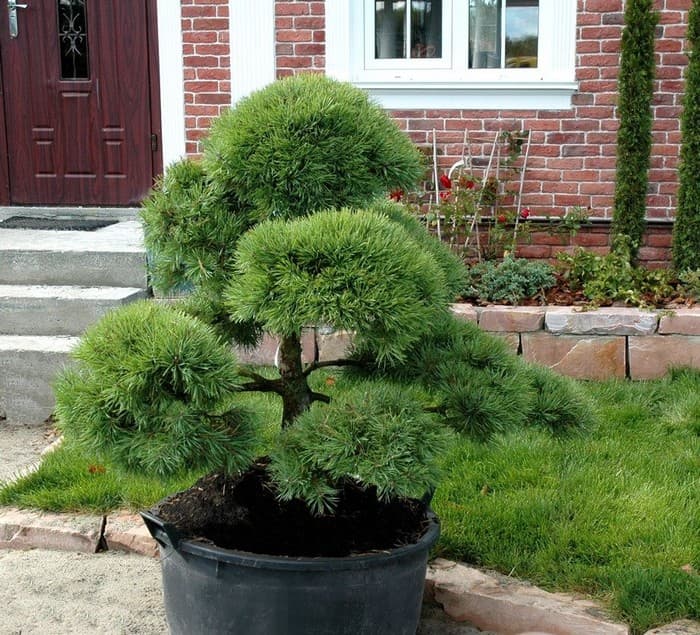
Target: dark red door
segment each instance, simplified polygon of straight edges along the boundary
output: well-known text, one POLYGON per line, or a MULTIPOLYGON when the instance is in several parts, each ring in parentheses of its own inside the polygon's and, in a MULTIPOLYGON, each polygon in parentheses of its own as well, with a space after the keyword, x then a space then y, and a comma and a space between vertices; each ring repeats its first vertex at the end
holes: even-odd
POLYGON ((16 30, 12 24, 11 0, 0 0, 0 47, 9 174, 9 195, 11 204, 72 205, 126 205, 138 203, 151 186, 154 173, 152 143, 147 0, 17 0, 29 6, 16 9, 16 30))

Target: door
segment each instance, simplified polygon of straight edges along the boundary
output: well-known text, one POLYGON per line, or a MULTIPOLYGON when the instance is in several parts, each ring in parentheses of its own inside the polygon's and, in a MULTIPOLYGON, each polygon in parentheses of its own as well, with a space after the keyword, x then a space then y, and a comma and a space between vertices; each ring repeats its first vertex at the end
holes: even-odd
POLYGON ((151 186, 154 173, 154 150, 152 139, 148 0, 18 0, 17 8, 13 10, 13 0, 0 0, 0 43, 10 203, 15 204, 55 205, 137 205, 151 186))

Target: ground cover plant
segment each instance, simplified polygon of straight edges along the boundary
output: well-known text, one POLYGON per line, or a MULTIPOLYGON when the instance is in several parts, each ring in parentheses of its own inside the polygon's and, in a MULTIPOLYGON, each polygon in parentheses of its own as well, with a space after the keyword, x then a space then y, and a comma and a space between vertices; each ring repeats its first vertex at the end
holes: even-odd
MULTIPOLYGON (((538 427, 510 429, 485 443, 455 434, 450 438, 443 462, 443 476, 435 492, 434 505, 442 520, 442 535, 436 554, 527 579, 547 589, 587 593, 603 600, 639 634, 656 625, 684 617, 699 619, 700 596, 700 493, 700 372, 676 371, 667 379, 642 382, 609 381, 577 383, 589 397, 595 423, 573 434, 554 434, 538 427)), ((69 444, 43 463, 38 472, 0 490, 0 503, 56 510, 88 509, 102 512, 117 507, 143 508, 161 497, 164 491, 183 486, 183 479, 161 481, 126 473, 77 450, 69 444)), ((280 402, 266 395, 242 394, 243 403, 269 421, 281 416, 280 402)), ((325 389, 335 396, 349 388, 343 376, 326 369, 313 379, 314 389, 325 389)), ((269 426, 265 432, 271 439, 276 433, 276 426, 269 426)), ((274 372, 258 368, 259 373, 274 377, 274 372)))

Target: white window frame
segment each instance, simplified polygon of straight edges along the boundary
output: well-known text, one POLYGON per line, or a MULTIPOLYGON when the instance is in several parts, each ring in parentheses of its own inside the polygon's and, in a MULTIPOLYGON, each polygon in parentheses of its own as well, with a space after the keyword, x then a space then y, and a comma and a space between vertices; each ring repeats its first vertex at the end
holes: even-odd
POLYGON ((403 64, 385 64, 383 69, 367 63, 367 54, 374 55, 366 40, 374 40, 373 21, 364 19, 374 7, 373 0, 327 0, 326 5, 326 73, 364 88, 384 107, 394 109, 436 108, 481 109, 567 109, 571 107, 571 97, 578 87, 575 77, 576 17, 576 0, 540 0, 538 68, 468 69, 468 46, 452 46, 451 42, 468 42, 468 0, 443 0, 443 26, 451 23, 451 39, 443 50, 443 60, 448 62, 445 68, 422 68, 410 61, 423 62, 427 60, 399 60, 403 64))

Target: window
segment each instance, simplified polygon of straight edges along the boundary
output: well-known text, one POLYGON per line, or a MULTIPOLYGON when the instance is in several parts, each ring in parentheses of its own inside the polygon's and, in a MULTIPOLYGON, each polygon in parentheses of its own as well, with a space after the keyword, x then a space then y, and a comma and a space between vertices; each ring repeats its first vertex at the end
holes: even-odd
POLYGON ((574 69, 576 26, 576 0, 336 0, 326 3, 327 21, 327 71, 338 78, 348 80, 369 90, 388 108, 432 107, 487 108, 569 108, 571 95, 576 88, 574 69))

